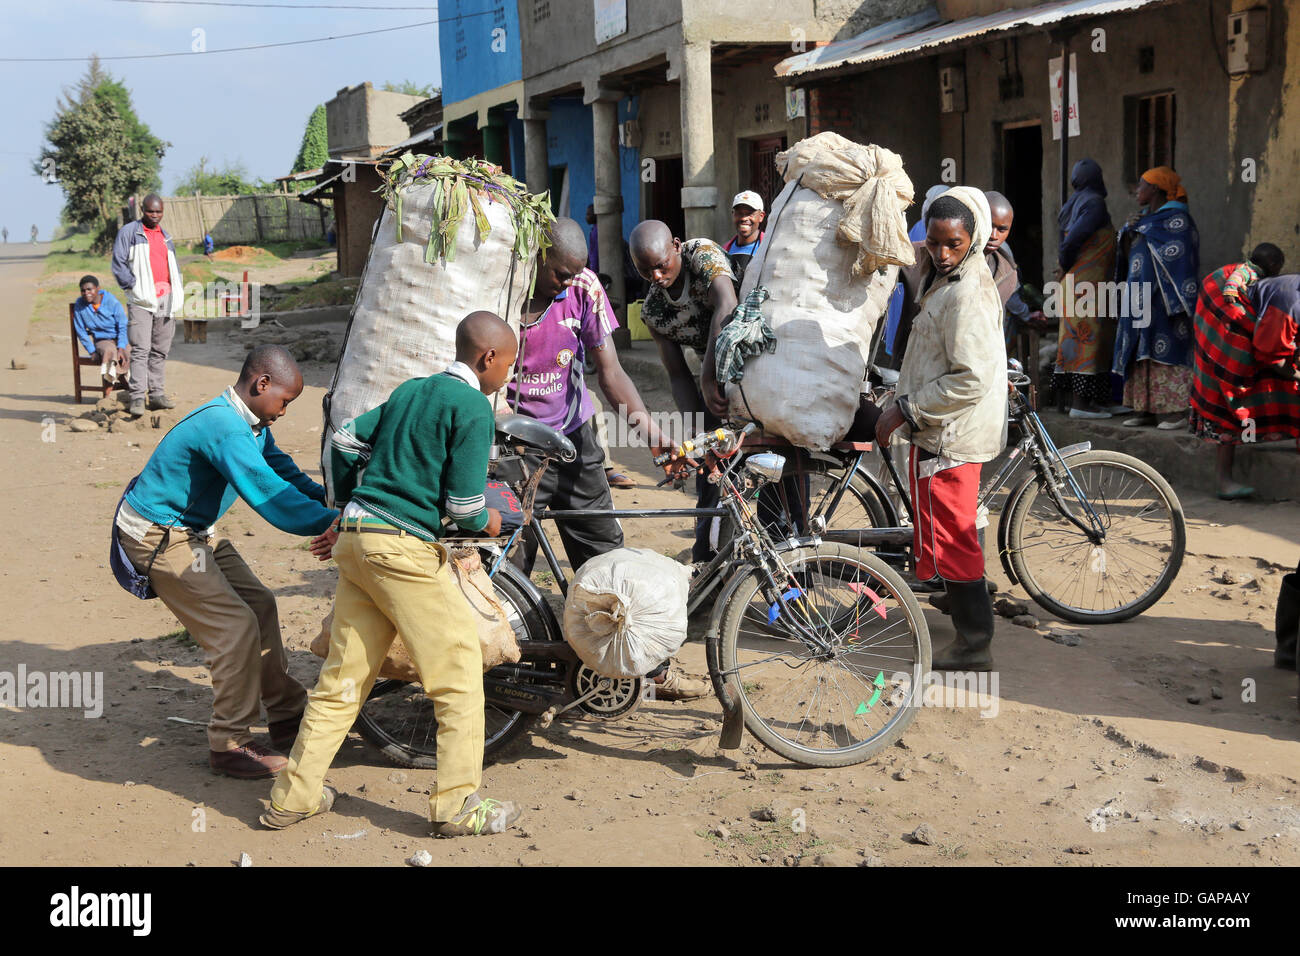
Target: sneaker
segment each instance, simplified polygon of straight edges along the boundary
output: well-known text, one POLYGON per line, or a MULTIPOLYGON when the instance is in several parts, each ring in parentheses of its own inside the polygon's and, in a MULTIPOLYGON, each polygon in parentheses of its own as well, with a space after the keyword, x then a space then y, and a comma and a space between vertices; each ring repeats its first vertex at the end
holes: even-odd
POLYGON ((287 765, 288 760, 283 754, 250 740, 250 742, 240 747, 226 751, 210 751, 210 767, 213 773, 222 774, 239 779, 256 779, 274 776, 287 765))
POLYGON ((271 803, 270 808, 258 818, 266 828, 280 830, 313 816, 330 811, 337 797, 337 793, 333 788, 326 786, 322 790, 320 803, 315 810, 304 812, 299 812, 284 810, 271 803))
POLYGON ((145 401, 141 399, 132 400, 129 406, 128 414, 130 418, 135 419, 141 418, 145 414, 146 408, 145 401))
POLYGON ((515 824, 523 816, 522 808, 510 801, 498 801, 492 798, 482 799, 476 793, 467 798, 461 813, 450 821, 434 823, 434 835, 447 838, 503 832, 515 824))
POLYGON ((656 680, 653 687, 653 698, 657 700, 679 701, 697 699, 709 695, 712 691, 712 684, 708 679, 688 674, 672 664, 662 676, 662 681, 656 680))
POLYGON ((175 408, 175 404, 168 399, 165 395, 150 395, 148 402, 148 410, 159 410, 175 408))

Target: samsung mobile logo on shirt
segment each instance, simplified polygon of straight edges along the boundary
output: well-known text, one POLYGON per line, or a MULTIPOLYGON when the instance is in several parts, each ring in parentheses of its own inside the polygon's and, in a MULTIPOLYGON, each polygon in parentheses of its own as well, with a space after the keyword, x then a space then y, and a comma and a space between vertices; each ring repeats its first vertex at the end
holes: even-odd
POLYGON ((78 886, 73 885, 69 893, 57 893, 51 897, 50 924, 55 927, 130 927, 134 936, 148 936, 151 930, 151 893, 81 893, 78 886))

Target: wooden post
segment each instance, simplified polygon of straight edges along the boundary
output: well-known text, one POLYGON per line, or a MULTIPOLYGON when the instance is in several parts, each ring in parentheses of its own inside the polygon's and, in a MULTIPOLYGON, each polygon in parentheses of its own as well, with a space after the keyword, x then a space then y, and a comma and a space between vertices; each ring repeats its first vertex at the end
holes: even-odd
POLYGON ((253 205, 256 229, 256 241, 259 242, 263 241, 263 228, 258 201, 258 197, 255 195, 251 197, 253 205))
POLYGON ((197 218, 199 224, 200 240, 202 243, 204 237, 207 233, 202 207, 202 196, 200 190, 196 190, 194 194, 196 205, 197 218))

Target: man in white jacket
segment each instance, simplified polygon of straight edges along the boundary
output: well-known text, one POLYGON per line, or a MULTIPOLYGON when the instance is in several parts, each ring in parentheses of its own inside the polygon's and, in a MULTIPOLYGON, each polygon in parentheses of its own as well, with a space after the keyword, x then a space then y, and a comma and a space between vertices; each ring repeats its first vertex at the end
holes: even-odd
POLYGON ((934 670, 992 670, 993 610, 984 578, 984 557, 975 525, 981 464, 995 458, 1005 444, 1008 390, 1001 299, 982 252, 991 232, 990 209, 983 192, 969 187, 954 187, 935 199, 927 213, 925 247, 934 267, 915 295, 918 307, 896 388, 897 402, 881 416, 875 433, 884 448, 892 431, 906 427, 911 444, 910 491, 915 514, 914 545, 918 579, 943 578, 958 639, 934 656, 934 670))
POLYGON ((161 227, 164 205, 160 196, 150 193, 142 202, 142 218, 122 226, 115 239, 112 257, 112 271, 121 288, 125 290, 128 310, 128 337, 131 347, 130 414, 134 419, 143 415, 147 407, 154 410, 174 407, 164 392, 164 368, 175 330, 174 315, 181 310, 183 302, 182 282, 172 239, 161 227))

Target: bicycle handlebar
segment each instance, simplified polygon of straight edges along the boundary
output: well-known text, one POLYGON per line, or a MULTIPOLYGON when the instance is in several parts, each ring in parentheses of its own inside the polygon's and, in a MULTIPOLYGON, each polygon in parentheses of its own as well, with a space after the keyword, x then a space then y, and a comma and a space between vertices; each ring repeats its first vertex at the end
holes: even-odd
POLYGON ((757 424, 750 422, 739 433, 722 427, 698 435, 673 448, 672 452, 665 452, 653 458, 653 464, 657 467, 662 467, 676 458, 688 457, 694 453, 712 451, 729 445, 735 442, 737 447, 740 440, 746 437, 757 429, 757 424))

